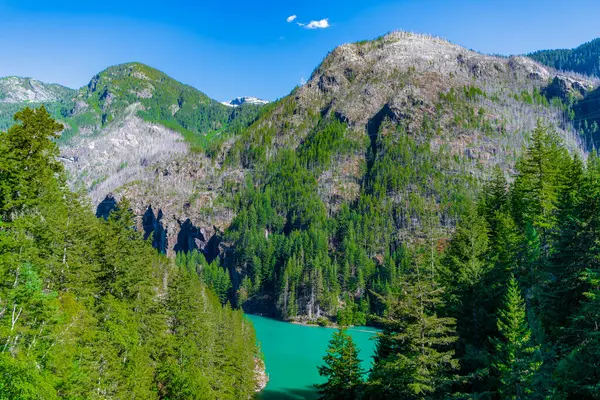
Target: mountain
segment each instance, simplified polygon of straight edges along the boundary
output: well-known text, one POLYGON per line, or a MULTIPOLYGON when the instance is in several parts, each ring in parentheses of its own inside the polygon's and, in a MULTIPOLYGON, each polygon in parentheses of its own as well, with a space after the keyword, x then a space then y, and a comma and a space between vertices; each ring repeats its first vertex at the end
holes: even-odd
POLYGON ((264 105, 269 103, 269 101, 256 98, 257 97, 244 96, 242 97, 238 97, 231 100, 227 102, 223 102, 222 104, 235 107, 240 105, 247 104, 264 105))
POLYGON ((211 136, 229 130, 235 130, 237 126, 252 118, 255 109, 246 108, 241 112, 235 112, 192 87, 178 82, 162 72, 140 63, 128 63, 110 67, 93 77, 87 86, 80 89, 74 97, 75 106, 71 112, 71 117, 76 120, 75 127, 96 131, 101 130, 114 120, 127 114, 134 104, 142 107, 135 113, 146 122, 157 123, 179 132, 191 146, 200 148, 206 144, 211 136))
POLYGON ((600 76, 600 38, 598 38, 572 49, 541 50, 526 55, 540 63, 562 71, 573 71, 585 75, 591 75, 600 76))
POLYGON ((324 325, 378 325, 382 328, 368 385, 361 384, 360 371, 340 364, 358 364, 355 348, 342 329, 331 345, 323 375, 352 374, 353 387, 332 382, 321 386, 335 397, 341 388, 350 397, 388 398, 524 396, 598 398, 598 284, 600 162, 580 128, 578 106, 590 103, 586 118, 593 118, 598 79, 549 67, 523 56, 497 57, 474 52, 437 37, 396 31, 374 40, 341 45, 328 54, 306 83, 279 100, 265 105, 225 106, 149 67, 135 62, 107 68, 65 101, 48 99, 52 114, 67 128, 59 139, 56 133, 60 128, 43 109, 21 112, 0 143, 0 249, 3 298, 13 317, 0 320, 7 350, 0 355, 0 386, 15 399, 25 390, 81 397, 91 387, 105 397, 192 398, 203 392, 210 398, 249 398, 261 369, 251 327, 236 308, 282 319, 324 325), (96 219, 81 196, 66 191, 62 168, 71 187, 84 189, 96 207, 96 219), (350 361, 336 358, 350 349, 350 361), (23 372, 23 380, 5 379, 23 372))
MULTIPOLYGON (((71 188, 87 191, 95 206, 111 192, 133 184, 149 185, 144 197, 132 195, 140 221, 150 204, 163 203, 166 217, 162 222, 171 234, 178 235, 180 224, 186 220, 179 221, 183 204, 188 203, 193 195, 189 186, 201 173, 203 182, 207 179, 198 160, 208 160, 206 166, 212 163, 206 156, 217 144, 236 134, 256 119, 262 108, 259 104, 246 103, 238 107, 225 106, 192 87, 178 82, 162 72, 140 63, 128 63, 110 67, 94 76, 87 85, 75 91, 56 85, 50 85, 26 78, 6 78, 2 80, 2 97, 8 101, 0 102, 0 128, 5 129, 14 123, 12 117, 15 112, 24 107, 44 104, 52 116, 65 126, 58 141, 71 188), (173 165, 190 167, 184 186, 166 171, 173 165), (165 180, 164 186, 155 184, 159 172, 165 180)), ((170 236, 170 252, 178 241, 170 236)), ((213 233, 213 224, 207 224, 213 233)), ((162 213, 160 206, 155 209, 162 213)))
POLYGON ((32 78, 13 77, 0 78, 0 130, 5 130, 13 124, 13 116, 15 112, 29 105, 34 106, 44 103, 54 115, 59 116, 70 107, 70 100, 76 91, 57 84, 50 84, 44 83, 32 78))
POLYGON ((22 78, 13 76, 11 77, 0 78, 0 102, 9 103, 30 103, 53 102, 57 102, 63 99, 68 98, 73 94, 73 90, 57 84, 47 84, 32 78, 22 78))
MULTIPOLYGON (((578 79, 559 77, 555 78, 553 83, 549 88, 551 96, 560 96, 569 107, 568 114, 574 125, 590 143, 597 148, 600 144, 600 104, 599 100, 600 96, 598 90, 592 91, 580 84, 578 79), (557 89, 564 94, 554 93, 557 89)), ((558 70, 573 71, 583 75, 592 76, 595 85, 600 75, 600 37, 572 49, 543 50, 528 54, 528 57, 558 70)))
MULTIPOLYGON (((544 92, 557 73, 525 57, 494 57, 473 52, 439 38, 396 31, 375 40, 343 45, 332 51, 316 69, 307 83, 276 103, 241 135, 225 143, 226 166, 252 177, 253 185, 242 189, 235 204, 235 215, 224 237, 229 246, 224 261, 238 290, 237 301, 249 311, 270 312, 282 318, 312 318, 339 313, 344 309, 356 318, 355 323, 364 323, 364 315, 377 312, 378 299, 371 293, 383 293, 394 273, 388 266, 393 255, 425 243, 432 249, 442 245, 486 179, 497 165, 507 174, 512 174, 519 151, 526 145, 539 119, 556 126, 559 135, 573 152, 583 151, 578 135, 565 116, 563 104, 558 100, 549 101, 544 92)), ((586 87, 594 87, 594 81, 582 79, 586 87)))
POLYGON ((94 204, 108 210, 123 197, 130 199, 139 229, 154 235, 155 246, 168 254, 198 249, 210 260, 219 257, 232 276, 233 302, 248 309, 285 318, 333 316, 344 303, 352 313, 368 313, 358 309, 374 299, 365 294, 382 283, 379 273, 389 255, 404 247, 410 247, 436 232, 436 241, 450 235, 465 209, 496 165, 509 175, 538 120, 553 124, 572 152, 581 151, 583 145, 564 112, 563 90, 592 90, 596 80, 556 72, 525 57, 502 58, 479 54, 439 38, 396 31, 374 40, 343 45, 332 51, 316 69, 307 83, 279 101, 262 106, 244 103, 238 107, 226 106, 152 68, 136 62, 107 68, 71 97, 71 107, 58 118, 68 127, 59 144, 71 186, 86 189, 94 204))

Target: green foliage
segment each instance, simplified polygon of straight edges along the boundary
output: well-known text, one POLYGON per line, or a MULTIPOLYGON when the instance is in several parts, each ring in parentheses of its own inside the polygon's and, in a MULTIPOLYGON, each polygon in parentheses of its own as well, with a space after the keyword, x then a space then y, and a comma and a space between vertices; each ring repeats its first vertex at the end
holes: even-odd
POLYGON ((328 347, 327 353, 323 358, 325 365, 319 366, 318 369, 320 375, 327 378, 327 382, 317 385, 321 400, 351 400, 357 398, 362 388, 364 371, 362 369, 361 362, 358 358, 358 351, 350 335, 346 333, 345 328, 339 328, 333 335, 328 347))
POLYGON ((0 143, 0 212, 9 217, 14 214, 35 206, 48 188, 56 190, 58 185, 63 184, 56 179, 55 175, 63 172, 63 165, 56 159, 59 150, 52 140, 57 138, 62 126, 54 121, 42 106, 38 111, 27 108, 15 114, 15 120, 19 123, 13 126, 4 134, 0 143))
MULTIPOLYGON (((253 329, 240 312, 221 306, 221 301, 207 286, 196 272, 179 267, 153 249, 133 227, 134 223, 127 199, 123 199, 107 221, 95 217, 90 211, 90 206, 66 188, 61 165, 55 158, 58 151, 54 141, 61 126, 52 120, 44 108, 34 110, 26 109, 15 116, 19 123, 0 135, 0 171, 2 175, 0 197, 0 393, 2 399, 114 398, 168 399, 231 399, 248 398, 254 393, 255 383, 254 370, 257 351, 253 329)), ((222 274, 208 267, 202 278, 221 291, 227 285, 222 274)))
POLYGON ((444 289, 436 282, 434 264, 427 254, 421 253, 416 255, 410 266, 398 280, 392 293, 386 298, 387 310, 385 317, 378 319, 384 330, 378 337, 374 366, 369 377, 369 394, 371 398, 399 398, 416 399, 425 398, 442 390, 449 382, 453 370, 457 369, 459 363, 454 357, 452 345, 457 339, 455 332, 455 318, 439 316, 438 311, 444 306, 443 297, 444 289))
POLYGON ((187 253, 179 252, 176 257, 176 265, 180 268, 192 273, 196 273, 200 278, 217 296, 222 304, 226 303, 230 295, 230 291, 232 287, 229 272, 220 266, 218 260, 214 260, 210 265, 206 260, 203 254, 198 251, 192 251, 187 253))
POLYGON ((597 55, 600 50, 600 39, 595 39, 576 48, 572 49, 543 50, 528 54, 528 56, 536 61, 554 68, 558 70, 569 71, 574 71, 586 75, 593 75, 600 76, 600 62, 597 55))
POLYGON ((532 135, 532 142, 519 162, 517 166, 521 173, 517 176, 514 186, 513 207, 519 223, 530 224, 541 232, 543 236, 553 227, 556 221, 555 211, 557 206, 559 188, 561 184, 560 175, 568 159, 567 151, 562 145, 559 138, 553 130, 538 123, 532 135))
POLYGON ((528 398, 533 393, 532 384, 533 376, 543 363, 535 359, 535 352, 539 349, 531 343, 531 332, 526 319, 525 303, 521 295, 518 283, 513 275, 508 283, 508 288, 504 302, 504 308, 499 311, 498 322, 498 331, 501 338, 493 340, 496 352, 493 363, 493 368, 498 374, 500 382, 499 392, 503 399, 519 399, 528 398))
POLYGON ((299 151, 300 162, 309 170, 315 170, 319 173, 329 166, 334 156, 340 157, 359 149, 360 145, 346 137, 347 126, 341 122, 336 120, 325 124, 324 128, 318 128, 307 137, 304 142, 299 151))

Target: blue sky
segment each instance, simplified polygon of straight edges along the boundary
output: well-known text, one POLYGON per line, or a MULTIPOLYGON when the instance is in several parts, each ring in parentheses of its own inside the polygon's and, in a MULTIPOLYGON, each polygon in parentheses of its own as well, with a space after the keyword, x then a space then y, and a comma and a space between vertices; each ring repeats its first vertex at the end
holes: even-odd
POLYGON ((104 0, 96 1, 0 0, 0 75, 32 76, 44 81, 60 83, 75 88, 85 85, 94 74, 111 65, 131 61, 143 62, 203 91, 215 99, 223 100, 242 95, 250 95, 272 100, 285 95, 311 73, 329 51, 342 43, 373 38, 392 30, 405 30, 436 35, 469 48, 486 53, 517 54, 545 48, 570 48, 600 36, 597 21, 600 10, 600 1, 483 0, 479 1, 401 0, 261 1, 104 0), (307 29, 311 21, 322 28, 307 29), (293 15, 298 17, 289 23, 286 19, 293 15))

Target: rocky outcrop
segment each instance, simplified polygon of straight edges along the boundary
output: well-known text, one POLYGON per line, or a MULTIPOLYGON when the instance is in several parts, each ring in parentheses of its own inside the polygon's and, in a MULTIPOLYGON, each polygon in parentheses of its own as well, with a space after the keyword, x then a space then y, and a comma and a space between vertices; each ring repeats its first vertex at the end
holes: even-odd
POLYGON ((96 211, 96 218, 102 218, 107 220, 110 214, 117 206, 117 201, 111 192, 97 205, 96 211))
POLYGON ((565 102, 569 102, 572 99, 580 99, 586 96, 586 94, 593 88, 590 84, 584 80, 573 77, 560 74, 554 77, 551 83, 543 91, 545 96, 549 99, 558 98, 565 102))
POLYGON ((32 78, 26 78, 11 76, 12 77, 0 78, 0 103, 51 103, 60 101, 73 95, 76 91, 60 85, 44 83, 32 78))
POLYGON ((142 225, 144 233, 144 239, 148 239, 152 235, 152 244, 161 254, 166 254, 168 247, 167 232, 162 223, 163 214, 160 208, 155 216, 152 206, 149 206, 142 218, 142 225))
POLYGON ((174 247, 175 252, 188 252, 200 249, 202 242, 206 241, 201 229, 198 227, 194 226, 189 218, 182 222, 178 222, 180 226, 179 232, 177 236, 177 242, 174 247))
POLYGON ((263 390, 266 386, 269 380, 269 376, 266 372, 265 364, 263 360, 257 357, 254 358, 255 366, 255 370, 254 368, 255 375, 256 387, 255 392, 259 392, 263 390))

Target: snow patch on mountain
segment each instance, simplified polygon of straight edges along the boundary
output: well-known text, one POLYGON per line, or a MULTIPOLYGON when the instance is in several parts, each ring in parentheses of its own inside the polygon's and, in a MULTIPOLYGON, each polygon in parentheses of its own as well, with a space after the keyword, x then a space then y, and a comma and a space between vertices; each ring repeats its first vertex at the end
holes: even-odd
POLYGON ((243 96, 241 97, 237 97, 227 102, 222 102, 224 105, 232 107, 236 107, 245 104, 247 104, 264 105, 269 103, 269 101, 260 99, 255 97, 247 96, 243 96))

